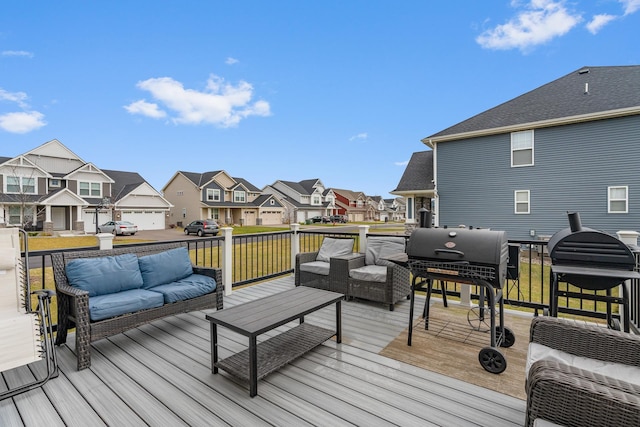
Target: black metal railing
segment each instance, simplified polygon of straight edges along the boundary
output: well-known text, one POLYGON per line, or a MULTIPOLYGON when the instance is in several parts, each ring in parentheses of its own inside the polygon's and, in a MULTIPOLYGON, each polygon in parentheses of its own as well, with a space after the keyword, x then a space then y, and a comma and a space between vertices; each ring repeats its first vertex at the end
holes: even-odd
MULTIPOLYGON (((285 275, 293 272, 292 240, 296 237, 292 231, 232 236, 232 286, 236 287, 285 275)), ((507 307, 525 309, 536 313, 548 311, 549 301, 550 261, 546 252, 546 241, 538 240, 513 240, 509 242, 520 246, 520 254, 517 277, 508 278, 503 289, 504 300, 507 307)), ((187 242, 195 264, 199 266, 222 268, 224 256, 224 236, 206 238, 178 240, 187 242)), ((99 247, 88 247, 59 250, 37 251, 29 251, 29 259, 31 286, 33 290, 49 287, 53 288, 53 276, 50 269, 51 261, 51 253, 95 249, 99 247)), ((300 252, 312 252, 318 250, 324 237, 347 237, 355 239, 354 251, 360 251, 360 233, 310 231, 297 231, 300 252)), ((560 312, 606 319, 606 303, 586 300, 562 298, 559 302, 560 312)), ((630 311, 631 323, 640 329, 640 281, 633 280, 630 287, 630 311)), ((461 297, 462 284, 450 282, 442 284, 446 289, 448 296, 461 297)), ((471 300, 478 300, 480 291, 479 287, 471 286, 471 300)), ((119 247, 141 245, 138 243, 117 245, 119 247)), ((162 244, 167 242, 147 242, 143 245, 162 244)), ((576 289, 577 292, 591 293, 595 291, 576 289)), ((640 266, 640 255, 636 254, 636 264, 640 266)), ((433 293, 441 293, 440 286, 436 286, 433 293)), ((367 236, 384 235, 380 233, 368 233, 367 236)))

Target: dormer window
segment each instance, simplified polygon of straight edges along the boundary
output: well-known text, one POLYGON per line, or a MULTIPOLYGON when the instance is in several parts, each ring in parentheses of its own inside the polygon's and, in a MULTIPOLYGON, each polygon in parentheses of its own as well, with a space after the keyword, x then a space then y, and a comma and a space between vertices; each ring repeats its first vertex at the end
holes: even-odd
POLYGON ((61 185, 61 183, 59 179, 50 179, 49 182, 49 187, 54 188, 59 188, 61 185))
POLYGON ((234 191, 234 202, 239 203, 245 203, 246 201, 246 192, 244 191, 234 191))
POLYGON ((82 196, 97 197, 101 197, 101 184, 96 182, 84 182, 82 181, 78 183, 79 187, 78 195, 82 196))

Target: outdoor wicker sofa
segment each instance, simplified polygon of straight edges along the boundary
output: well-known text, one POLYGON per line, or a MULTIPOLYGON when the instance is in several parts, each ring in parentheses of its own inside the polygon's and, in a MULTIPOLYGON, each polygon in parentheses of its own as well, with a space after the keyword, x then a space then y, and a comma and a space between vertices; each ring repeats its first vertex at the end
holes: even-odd
POLYGON ((640 336, 601 327, 553 317, 535 317, 531 323, 528 368, 525 388, 527 396, 526 426, 532 426, 536 420, 543 420, 563 426, 640 426, 640 336))
MULTIPOLYGON (((167 243, 134 246, 102 250, 59 252, 52 254, 53 271, 57 295, 58 315, 58 326, 56 340, 56 345, 65 344, 68 330, 75 327, 75 350, 77 358, 77 369, 81 370, 91 366, 91 342, 120 333, 163 317, 191 311, 211 308, 222 309, 224 290, 221 269, 190 266, 190 260, 186 258, 187 269, 192 272, 195 281, 206 278, 196 277, 197 274, 215 279, 215 289, 203 295, 167 302, 167 296, 161 294, 160 306, 142 309, 98 320, 91 320, 89 291, 70 285, 66 272, 69 262, 74 260, 124 256, 130 258, 125 254, 133 254, 139 257, 160 256, 182 248, 189 249, 186 242, 167 243)), ((191 276, 187 276, 182 280, 189 281, 191 276)), ((163 272, 166 266, 155 271, 163 272)))
POLYGON ((410 273, 407 268, 387 260, 386 257, 405 252, 405 238, 396 236, 369 236, 366 242, 366 252, 348 260, 339 258, 335 259, 336 278, 337 282, 347 286, 347 293, 349 297, 358 298, 379 302, 388 305, 390 311, 394 310, 395 303, 409 296, 411 291, 410 273))
POLYGON ((325 237, 318 251, 297 253, 295 263, 295 286, 307 286, 341 293, 347 296, 348 290, 348 284, 344 277, 344 270, 350 267, 349 260, 353 259, 359 255, 352 253, 355 239, 349 238, 339 238, 325 237), (346 260, 346 264, 337 264, 338 258, 346 260))

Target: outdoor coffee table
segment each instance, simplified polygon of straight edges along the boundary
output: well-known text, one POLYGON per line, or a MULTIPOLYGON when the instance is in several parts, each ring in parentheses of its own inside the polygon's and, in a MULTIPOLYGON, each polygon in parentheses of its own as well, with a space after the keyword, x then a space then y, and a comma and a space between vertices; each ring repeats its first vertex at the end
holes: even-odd
POLYGON ((308 287, 300 286, 293 289, 206 315, 211 325, 212 371, 216 375, 220 368, 250 384, 250 397, 257 396, 257 381, 319 345, 335 335, 337 343, 341 343, 341 301, 345 295, 339 293, 308 287), (217 328, 218 324, 249 338, 249 345, 247 349, 222 360, 218 360, 217 328), (336 304, 336 331, 304 323, 304 316, 334 303, 336 304), (300 324, 289 330, 257 344, 257 336, 290 322, 299 318, 300 324))

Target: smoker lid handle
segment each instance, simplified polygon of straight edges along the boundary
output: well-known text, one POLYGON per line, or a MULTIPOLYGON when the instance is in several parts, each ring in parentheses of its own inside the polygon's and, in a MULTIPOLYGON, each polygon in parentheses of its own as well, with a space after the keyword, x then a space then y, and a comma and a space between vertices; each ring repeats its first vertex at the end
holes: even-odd
POLYGON ((450 249, 435 249, 435 253, 438 254, 442 253, 453 254, 459 255, 460 257, 464 257, 464 252, 458 250, 450 249))

